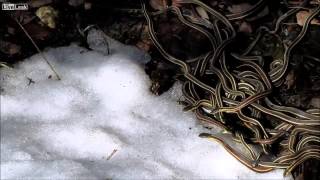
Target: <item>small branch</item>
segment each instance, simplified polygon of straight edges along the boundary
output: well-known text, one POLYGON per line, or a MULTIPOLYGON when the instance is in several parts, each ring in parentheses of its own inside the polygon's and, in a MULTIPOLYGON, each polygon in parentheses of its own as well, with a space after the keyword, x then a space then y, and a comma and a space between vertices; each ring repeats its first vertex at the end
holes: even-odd
POLYGON ((15 20, 20 27, 24 32, 26 35, 30 40, 34 46, 37 50, 38 52, 42 57, 48 65, 52 71, 53 71, 56 76, 58 80, 62 80, 61 79, 59 75, 55 70, 54 68, 47 59, 39 48, 29 34, 19 21, 15 18, 15 20))
POLYGON ((112 157, 117 151, 117 149, 114 149, 112 153, 107 157, 107 160, 110 160, 112 157))

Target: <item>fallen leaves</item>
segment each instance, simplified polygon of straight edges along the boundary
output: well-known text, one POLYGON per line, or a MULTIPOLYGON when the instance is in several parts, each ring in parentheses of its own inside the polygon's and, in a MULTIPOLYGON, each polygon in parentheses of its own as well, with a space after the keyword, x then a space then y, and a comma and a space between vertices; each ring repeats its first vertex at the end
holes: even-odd
POLYGON ((44 7, 40 7, 36 12, 36 15, 41 21, 43 23, 49 27, 53 29, 56 27, 56 18, 58 17, 58 13, 55 9, 50 6, 42 6, 44 7))
POLYGON ((287 86, 287 89, 291 89, 295 84, 296 78, 296 76, 293 70, 291 70, 286 77, 285 80, 284 84, 287 86))
POLYGON ((22 47, 18 45, 7 41, 4 41, 0 40, 0 52, 4 53, 10 56, 12 56, 16 54, 20 53, 21 48, 22 47))
MULTIPOLYGON (((306 20, 311 14, 311 12, 305 11, 299 11, 296 15, 298 25, 303 26, 306 20)), ((320 25, 320 21, 318 19, 314 18, 310 23, 310 24, 319 25, 320 25)))
POLYGON ((167 4, 166 0, 150 0, 149 3, 152 8, 158 10, 163 10, 167 5, 167 4))

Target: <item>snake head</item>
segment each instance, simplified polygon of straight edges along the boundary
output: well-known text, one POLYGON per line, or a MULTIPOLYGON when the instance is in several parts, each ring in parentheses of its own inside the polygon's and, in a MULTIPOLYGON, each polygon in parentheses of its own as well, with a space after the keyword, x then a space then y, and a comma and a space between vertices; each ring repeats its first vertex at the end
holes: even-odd
POLYGON ((213 136, 211 134, 207 133, 203 133, 199 134, 199 137, 203 138, 207 138, 213 136))

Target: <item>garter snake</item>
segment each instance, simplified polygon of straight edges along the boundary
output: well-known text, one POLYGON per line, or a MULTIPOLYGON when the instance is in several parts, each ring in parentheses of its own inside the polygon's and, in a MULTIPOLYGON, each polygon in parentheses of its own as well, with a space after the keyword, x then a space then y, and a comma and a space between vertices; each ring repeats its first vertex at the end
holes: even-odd
POLYGON ((301 8, 294 8, 290 10, 278 18, 276 22, 276 25, 274 29, 274 30, 268 32, 272 34, 278 33, 276 32, 279 30, 280 24, 281 22, 293 14, 297 13, 300 9, 301 8))
MULTIPOLYGON (((229 14, 225 15, 228 20, 239 20, 247 17, 250 16, 260 10, 264 6, 267 1, 265 0, 259 0, 259 1, 247 10, 237 13, 229 14)), ((205 10, 211 12, 208 10, 212 8, 210 7, 204 3, 199 0, 181 0, 177 3, 182 4, 191 4, 189 3, 195 4, 205 9, 205 10)))
POLYGON ((305 119, 318 120, 320 121, 320 116, 314 115, 310 113, 305 112, 305 111, 292 107, 281 106, 274 104, 267 98, 265 98, 266 105, 270 107, 272 109, 277 110, 282 112, 286 112, 292 114, 297 117, 305 119))
POLYGON ((154 31, 153 24, 146 10, 145 4, 142 2, 141 1, 143 11, 148 24, 149 30, 149 34, 154 44, 162 55, 168 60, 173 63, 181 67, 185 77, 186 78, 197 85, 208 91, 213 94, 215 94, 215 90, 209 86, 200 81, 190 73, 189 66, 184 62, 183 61, 173 57, 166 52, 158 41, 156 36, 155 35, 154 31))
POLYGON ((306 160, 311 159, 311 158, 320 160, 320 154, 319 152, 315 152, 315 153, 304 154, 303 156, 299 158, 294 162, 285 170, 284 174, 285 176, 287 175, 295 168, 299 165, 306 161, 306 160))
POLYGON ((309 126, 311 127, 307 126, 297 126, 299 127, 295 127, 292 131, 290 135, 288 149, 292 152, 294 153, 295 152, 295 148, 294 147, 297 137, 297 135, 301 132, 305 132, 315 135, 320 135, 320 129, 319 127, 309 126))
POLYGON ((227 14, 226 17, 230 20, 238 20, 243 19, 249 16, 250 16, 260 10, 261 10, 262 6, 263 8, 266 2, 266 0, 261 0, 259 1, 254 5, 247 10, 243 11, 243 12, 231 14, 227 14))
POLYGON ((240 119, 245 122, 254 124, 261 128, 261 129, 263 133, 265 138, 268 138, 269 136, 265 129, 259 121, 253 118, 247 116, 243 114, 244 113, 240 110, 241 111, 237 112, 237 114, 240 119))
POLYGON ((317 7, 307 19, 298 35, 289 46, 287 46, 283 55, 283 60, 277 58, 271 62, 269 72, 265 73, 264 69, 265 56, 248 56, 261 37, 264 31, 280 38, 277 32, 282 21, 299 11, 301 8, 294 8, 278 18, 273 31, 261 26, 258 30, 258 35, 244 52, 240 55, 226 51, 226 47, 236 36, 235 29, 229 21, 247 17, 256 12, 259 7, 255 6, 262 6, 266 1, 260 0, 249 10, 234 14, 223 15, 199 0, 180 0, 179 4, 193 4, 201 7, 211 15, 206 21, 183 14, 178 6, 167 7, 163 10, 173 12, 184 25, 201 33, 209 40, 212 47, 209 51, 193 59, 182 60, 167 53, 158 40, 154 29, 152 20, 146 9, 145 4, 142 3, 142 9, 148 24, 150 37, 156 47, 165 59, 180 67, 184 76, 183 94, 188 105, 183 109, 194 111, 199 121, 213 127, 219 127, 235 134, 249 154, 243 154, 232 147, 221 138, 206 134, 199 135, 215 141, 220 144, 234 157, 250 169, 257 172, 268 172, 275 168, 286 168, 286 173, 290 172, 298 165, 310 158, 319 159, 319 146, 314 146, 320 142, 320 117, 319 108, 305 111, 296 108, 284 106, 279 102, 274 103, 268 98, 274 87, 280 85, 289 63, 291 53, 296 45, 302 40, 306 33, 311 20, 320 12, 320 6, 317 7), (266 158, 269 152, 272 152, 274 143, 279 145, 280 151, 277 157, 266 158), (243 134, 233 127, 232 122, 248 130, 243 134), (235 66, 228 66, 230 57, 238 60, 235 64, 236 69, 231 69, 235 66), (276 122, 271 125, 264 121, 276 122), (232 118, 226 122, 227 118, 232 118), (216 62, 220 63, 219 67, 216 62))
POLYGON ((252 161, 240 153, 234 150, 231 146, 226 143, 221 139, 212 135, 205 133, 203 133, 198 136, 212 140, 219 143, 220 144, 235 158, 240 162, 250 169, 256 172, 260 173, 272 171, 275 168, 271 167, 266 167, 260 166, 260 162, 255 166, 252 165, 252 161))
POLYGON ((316 136, 314 136, 310 135, 312 136, 306 136, 304 137, 297 143, 296 148, 295 150, 298 151, 306 145, 307 143, 312 142, 318 142, 316 143, 320 144, 320 137, 316 136))
POLYGON ((289 63, 289 60, 292 49, 302 40, 306 33, 308 29, 309 25, 311 21, 320 11, 320 4, 310 15, 306 20, 300 33, 299 34, 293 41, 285 50, 284 56, 283 59, 283 64, 277 68, 273 69, 269 72, 269 76, 270 76, 272 82, 276 82, 280 79, 282 78, 286 71, 289 63))
MULTIPOLYGON (((215 108, 219 108, 223 107, 223 103, 221 97, 221 82, 218 82, 216 88, 216 97, 215 95, 216 99, 217 107, 215 108)), ((220 121, 221 120, 222 122, 226 122, 224 120, 224 117, 222 113, 217 113, 217 115, 220 121)))
POLYGON ((206 36, 209 40, 213 50, 215 50, 216 44, 215 39, 212 35, 212 34, 208 32, 208 31, 201 27, 191 23, 184 18, 182 13, 181 13, 180 9, 174 6, 171 6, 167 8, 179 16, 178 17, 181 22, 189 27, 190 27, 200 32, 206 36))
POLYGON ((285 163, 287 163, 296 159, 297 159, 305 154, 315 152, 320 152, 319 146, 317 146, 311 145, 313 146, 306 147, 302 149, 298 152, 294 154, 289 154, 283 155, 275 159, 274 162, 285 163))
POLYGON ((228 127, 219 121, 207 116, 203 115, 200 109, 196 109, 195 113, 198 120, 199 118, 200 122, 202 122, 206 124, 213 125, 215 126, 213 127, 218 127, 224 130, 228 130, 230 128, 226 128, 228 127))
POLYGON ((256 160, 257 158, 257 157, 252 147, 250 147, 250 146, 245 140, 242 134, 238 134, 238 135, 240 139, 240 141, 244 146, 250 154, 252 159, 252 160, 256 160))
POLYGON ((266 96, 272 92, 269 90, 265 90, 267 91, 260 92, 254 95, 249 97, 242 101, 238 104, 236 106, 230 107, 223 107, 213 111, 212 113, 214 114, 219 112, 223 112, 234 113, 251 104, 260 99, 265 97, 266 96))
POLYGON ((270 145, 272 144, 284 135, 286 134, 286 131, 279 131, 277 134, 269 138, 263 139, 252 139, 253 142, 257 143, 266 144, 270 144, 270 145))

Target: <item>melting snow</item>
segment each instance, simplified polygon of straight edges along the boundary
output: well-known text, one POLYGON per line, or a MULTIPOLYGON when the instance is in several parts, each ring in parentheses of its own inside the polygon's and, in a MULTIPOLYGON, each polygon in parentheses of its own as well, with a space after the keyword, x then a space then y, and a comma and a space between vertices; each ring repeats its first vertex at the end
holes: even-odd
POLYGON ((33 178, 62 179, 104 179, 108 178, 135 179, 177 178, 208 179, 283 179, 282 175, 283 171, 279 170, 264 174, 257 174, 242 165, 224 150, 219 144, 199 138, 197 134, 207 131, 197 124, 194 114, 184 112, 177 102, 181 95, 179 82, 168 92, 159 97, 152 95, 148 90, 150 82, 143 69, 143 64, 149 57, 133 47, 123 45, 110 39, 110 55, 105 55, 73 45, 47 50, 45 54, 62 77, 61 82, 48 77, 51 72, 39 55, 35 55, 18 64, 12 69, 1 69, 1 179, 33 178), (28 78, 32 79, 35 83, 30 83, 28 78), (108 157, 116 149, 112 157, 108 157))

